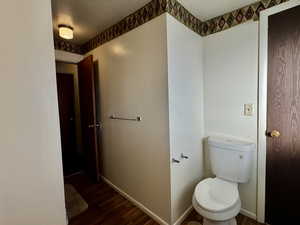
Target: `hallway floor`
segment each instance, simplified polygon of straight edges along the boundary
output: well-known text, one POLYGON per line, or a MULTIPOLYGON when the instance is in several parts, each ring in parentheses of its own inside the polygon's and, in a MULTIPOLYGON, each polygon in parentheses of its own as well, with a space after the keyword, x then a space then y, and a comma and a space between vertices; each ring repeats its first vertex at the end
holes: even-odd
MULTIPOLYGON (((85 199, 89 206, 88 210, 84 212, 80 215, 69 221, 69 225, 159 225, 147 215, 111 188, 110 186, 103 182, 96 184, 92 183, 87 177, 81 174, 66 179, 66 183, 72 184, 81 195, 85 199)), ((239 214, 238 218, 238 225, 260 225, 257 222, 239 214)), ((188 217, 182 225, 186 225, 190 221, 202 221, 202 219, 194 210, 188 217)))

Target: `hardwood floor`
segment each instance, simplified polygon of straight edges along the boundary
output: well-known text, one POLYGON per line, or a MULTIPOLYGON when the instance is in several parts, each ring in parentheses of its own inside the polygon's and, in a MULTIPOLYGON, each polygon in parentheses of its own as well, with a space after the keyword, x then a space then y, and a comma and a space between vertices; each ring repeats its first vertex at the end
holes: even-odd
MULTIPOLYGON (((240 225, 264 225, 258 222, 254 220, 244 216, 240 214, 240 215, 237 216, 237 224, 240 225)), ((200 222, 202 224, 203 219, 197 212, 193 210, 191 213, 182 224, 183 225, 188 225, 188 222, 195 221, 200 222)))
POLYGON ((82 175, 78 175, 66 179, 66 183, 72 184, 85 200, 89 206, 88 210, 84 212, 80 215, 69 221, 69 225, 159 225, 130 202, 113 190, 110 186, 103 182, 97 184, 93 184, 86 176, 82 175))
MULTIPOLYGON (((92 183, 86 176, 80 174, 75 176, 67 178, 65 182, 73 185, 76 189, 86 201, 88 203, 89 207, 87 211, 69 221, 69 225, 160 225, 139 209, 111 188, 110 186, 103 182, 96 184, 92 183)), ((237 219, 238 221, 238 225, 257 225, 260 224, 246 217, 239 215, 237 219)), ((189 221, 197 221, 202 222, 202 218, 194 210, 187 218, 182 225, 187 225, 189 221)))

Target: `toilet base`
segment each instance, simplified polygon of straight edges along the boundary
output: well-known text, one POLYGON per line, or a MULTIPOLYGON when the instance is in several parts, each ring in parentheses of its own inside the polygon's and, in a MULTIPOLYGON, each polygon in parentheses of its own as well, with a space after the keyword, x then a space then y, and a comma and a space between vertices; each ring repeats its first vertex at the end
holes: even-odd
POLYGON ((237 223, 236 218, 231 219, 226 221, 214 221, 204 218, 203 223, 203 225, 237 225, 237 223))

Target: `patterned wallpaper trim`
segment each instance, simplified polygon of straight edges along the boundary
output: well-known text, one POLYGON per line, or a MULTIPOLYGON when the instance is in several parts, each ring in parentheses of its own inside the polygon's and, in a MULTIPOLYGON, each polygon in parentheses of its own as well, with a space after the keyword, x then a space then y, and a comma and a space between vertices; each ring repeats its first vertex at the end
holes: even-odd
POLYGON ((206 36, 218 32, 225 30, 250 20, 259 20, 259 12, 266 9, 290 0, 262 0, 217 17, 211 19, 203 22, 194 16, 176 0, 153 0, 140 9, 125 18, 116 24, 110 27, 84 44, 80 46, 70 43, 62 39, 55 37, 55 49, 67 51, 80 54, 84 54, 111 40, 116 38, 130 31, 167 12, 183 24, 195 32, 202 36, 206 36))
POLYGON ((54 35, 54 45, 55 49, 60 50, 61 50, 73 53, 82 54, 83 54, 82 47, 79 45, 74 44, 67 41, 58 37, 55 37, 54 35))
POLYGON ((259 15, 260 11, 261 11, 274 6, 288 1, 289 0, 262 0, 238 9, 220 16, 213 18, 202 23, 201 32, 201 36, 205 36, 228 29, 235 26, 246 22, 250 20, 259 20, 259 15))
POLYGON ((90 40, 86 43, 80 46, 72 44, 62 39, 55 37, 55 49, 63 50, 75 53, 82 54, 86 53, 109 41, 118 37, 130 31, 167 12, 173 16, 179 21, 191 29, 199 34, 201 33, 201 21, 194 16, 186 9, 179 3, 175 0, 153 0, 140 9, 123 19, 121 21, 107 29, 90 40))
POLYGON ((201 35, 201 30, 202 26, 201 26, 203 22, 197 18, 193 15, 176 0, 168 0, 167 3, 167 7, 166 11, 180 22, 192 30, 200 35, 201 35))

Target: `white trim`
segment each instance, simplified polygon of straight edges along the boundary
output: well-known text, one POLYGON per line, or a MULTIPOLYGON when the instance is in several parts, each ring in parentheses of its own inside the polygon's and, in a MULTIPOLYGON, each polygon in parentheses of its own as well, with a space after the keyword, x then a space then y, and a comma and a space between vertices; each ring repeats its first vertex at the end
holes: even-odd
POLYGON ((60 50, 55 50, 55 59, 56 61, 60 61, 70 63, 77 63, 84 59, 84 56, 79 54, 73 53, 68 52, 60 50))
POLYGON ((158 223, 162 225, 169 225, 169 224, 153 212, 142 204, 142 203, 139 202, 125 192, 119 188, 106 178, 102 176, 103 181, 113 188, 115 190, 124 197, 131 202, 145 213, 151 217, 154 220, 158 223))
POLYGON ((240 214, 241 214, 254 220, 257 220, 257 215, 254 213, 242 208, 240 212, 240 214))
POLYGON ((173 225, 181 225, 183 222, 189 215, 192 211, 193 209, 192 204, 177 220, 173 225))
POLYGON ((262 223, 266 222, 265 221, 265 195, 266 163, 266 139, 265 132, 267 128, 267 84, 268 50, 268 18, 269 16, 296 6, 300 5, 300 0, 291 0, 289 1, 268 9, 261 12, 260 19, 260 33, 259 66, 259 113, 258 136, 258 167, 257 176, 258 182, 257 205, 257 220, 262 223))

